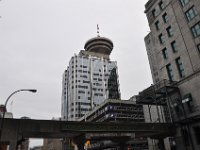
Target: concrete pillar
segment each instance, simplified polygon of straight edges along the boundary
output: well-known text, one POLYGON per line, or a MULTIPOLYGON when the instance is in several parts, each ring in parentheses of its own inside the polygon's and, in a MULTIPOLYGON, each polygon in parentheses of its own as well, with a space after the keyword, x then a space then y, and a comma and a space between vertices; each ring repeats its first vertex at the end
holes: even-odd
POLYGON ((11 141, 10 143, 9 150, 17 150, 17 141, 11 141))
POLYGON ((84 143, 82 142, 78 142, 77 144, 76 142, 78 150, 84 150, 84 143))
POLYGON ((128 148, 127 143, 130 139, 130 137, 121 137, 119 138, 113 139, 112 141, 118 145, 119 145, 120 150, 127 150, 128 148))
POLYGON ((160 138, 162 139, 158 139, 158 146, 160 150, 166 150, 165 147, 164 143, 164 139, 160 138))
POLYGON ((83 135, 80 136, 75 138, 74 137, 73 141, 76 145, 78 149, 79 150, 84 150, 84 146, 86 139, 85 141, 85 136, 83 135))
POLYGON ((119 144, 120 150, 127 150, 127 147, 126 142, 120 142, 119 144))

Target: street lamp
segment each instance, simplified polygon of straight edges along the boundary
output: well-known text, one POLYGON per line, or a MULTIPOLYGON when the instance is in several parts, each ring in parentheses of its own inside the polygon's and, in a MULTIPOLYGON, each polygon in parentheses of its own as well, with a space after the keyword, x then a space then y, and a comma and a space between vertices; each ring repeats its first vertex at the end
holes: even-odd
POLYGON ((20 89, 18 90, 17 90, 10 94, 8 98, 6 100, 4 105, 5 109, 3 112, 3 117, 2 115, 0 130, 1 128, 0 133, 0 142, 1 140, 3 126, 3 123, 5 115, 6 107, 9 100, 13 95, 17 93, 22 91, 26 91, 34 93, 38 92, 37 91, 36 89, 20 89))
MULTIPOLYGON (((17 93, 23 91, 27 91, 35 93, 38 91, 35 89, 21 89, 19 90, 14 91, 11 95, 10 93, 10 95, 6 100, 5 105, 4 105, 6 109, 6 106, 8 102, 11 97, 12 96, 17 93)), ((4 117, 5 116, 2 117, 3 119, 4 117)), ((5 115, 5 113, 3 114, 5 115)), ((5 112, 5 111, 4 110, 4 112, 5 112)))

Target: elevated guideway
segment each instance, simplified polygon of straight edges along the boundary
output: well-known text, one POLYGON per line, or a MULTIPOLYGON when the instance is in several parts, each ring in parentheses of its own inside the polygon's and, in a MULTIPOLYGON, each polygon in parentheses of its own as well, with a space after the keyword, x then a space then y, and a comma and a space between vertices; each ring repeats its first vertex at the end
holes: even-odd
POLYGON ((10 146, 10 150, 15 150, 17 144, 25 138, 66 138, 75 139, 80 136, 86 138, 90 137, 91 138, 109 138, 104 136, 107 134, 112 136, 122 134, 123 136, 127 134, 130 138, 134 133, 134 136, 140 137, 165 138, 163 137, 173 136, 175 129, 172 124, 164 123, 122 123, 116 122, 118 123, 104 122, 74 122, 66 121, 44 120, 20 119, 10 119, 4 118, 3 128, 1 131, 1 143, 8 143, 10 146))

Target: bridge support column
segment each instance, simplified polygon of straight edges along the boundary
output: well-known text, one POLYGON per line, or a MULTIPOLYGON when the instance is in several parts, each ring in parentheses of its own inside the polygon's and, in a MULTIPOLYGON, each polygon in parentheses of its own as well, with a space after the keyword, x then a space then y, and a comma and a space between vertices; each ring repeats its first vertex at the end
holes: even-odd
POLYGON ((129 139, 130 138, 125 137, 123 138, 122 138, 111 140, 114 142, 118 144, 119 145, 119 149, 122 150, 127 150, 127 144, 126 144, 129 139))
POLYGON ((79 150, 84 150, 85 138, 83 135, 78 137, 77 137, 73 139, 73 140, 76 145, 78 149, 79 150))
POLYGON ((80 143, 77 143, 77 146, 78 150, 84 150, 84 141, 82 144, 82 142, 78 142, 80 143))
POLYGON ((9 150, 17 150, 17 141, 13 140, 14 141, 11 141, 9 146, 9 150))
POLYGON ((126 142, 119 142, 120 150, 127 150, 127 147, 126 142))
POLYGON ((160 149, 161 150, 165 150, 164 139, 160 138, 162 139, 158 139, 158 145, 160 149))

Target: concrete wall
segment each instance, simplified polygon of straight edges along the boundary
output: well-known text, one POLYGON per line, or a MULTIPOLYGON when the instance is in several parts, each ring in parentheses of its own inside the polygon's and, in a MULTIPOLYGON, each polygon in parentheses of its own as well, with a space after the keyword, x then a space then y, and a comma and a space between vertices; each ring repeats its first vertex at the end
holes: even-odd
MULTIPOLYGON (((145 38, 145 42, 151 70, 154 84, 163 79, 169 79, 168 74, 166 69, 166 65, 170 63, 172 67, 173 80, 178 81, 178 86, 180 89, 181 98, 180 101, 182 101, 185 95, 190 93, 192 97, 192 101, 183 104, 185 112, 185 116, 179 117, 175 115, 178 120, 186 118, 192 118, 200 116, 200 99, 199 101, 200 93, 200 72, 199 74, 200 66, 200 54, 197 48, 197 45, 200 44, 200 37, 194 38, 192 33, 191 28, 200 21, 200 0, 190 0, 183 8, 179 0, 163 0, 164 7, 165 6, 163 10, 160 10, 159 5, 160 0, 149 0, 145 6, 146 8, 146 13, 149 24, 151 31, 145 38), (193 5, 198 14, 190 21, 188 21, 184 13, 189 10, 193 5), (175 61, 179 56, 183 65, 184 71, 184 75, 182 78, 180 75, 175 61), (166 30, 170 25, 172 29, 173 36, 169 38, 166 30), (159 43, 158 37, 162 32, 165 42, 162 44, 159 43), (173 53, 172 49, 171 44, 174 40, 176 43, 177 51, 173 53), (165 47, 167 50, 168 59, 164 59, 162 51, 165 47), (166 12, 169 20, 164 24, 162 16, 166 12), (159 20, 159 30, 157 30, 155 24, 159 20), (155 18, 152 14, 152 10, 156 9, 155 18)), ((182 128, 186 128, 190 134, 188 135, 192 137, 192 142, 190 139, 190 146, 188 146, 188 149, 192 149, 192 147, 196 150, 200 149, 197 143, 193 127, 200 126, 200 122, 193 119, 193 122, 189 122, 189 125, 186 127, 183 124, 182 128)), ((182 127, 178 127, 177 132, 176 139, 179 146, 178 149, 183 150, 187 148, 183 140, 183 136, 180 131, 182 127)), ((172 111, 175 112, 175 110, 172 111)))

